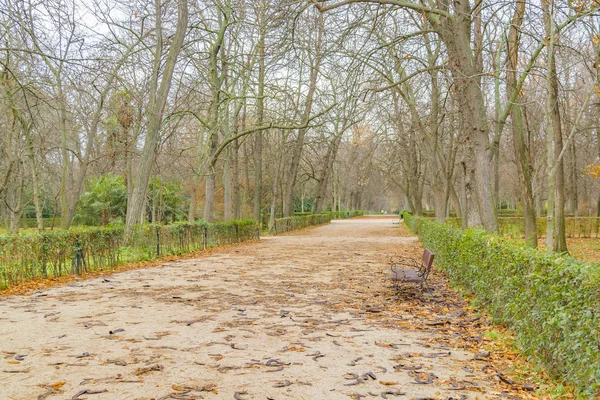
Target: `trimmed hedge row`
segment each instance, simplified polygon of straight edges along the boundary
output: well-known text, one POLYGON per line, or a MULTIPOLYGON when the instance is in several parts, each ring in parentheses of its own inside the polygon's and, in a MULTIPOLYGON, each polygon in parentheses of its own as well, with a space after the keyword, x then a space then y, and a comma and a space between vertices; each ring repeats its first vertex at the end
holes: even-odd
POLYGON ((328 211, 323 213, 328 214, 329 214, 332 220, 333 219, 343 219, 355 217, 364 215, 364 212, 360 210, 355 210, 351 211, 328 211))
POLYGON ((271 230, 275 235, 297 229, 328 223, 333 219, 341 219, 362 216, 365 212, 356 210, 354 211, 347 211, 325 212, 317 214, 303 215, 283 218, 275 219, 274 224, 271 230))
POLYGON ((576 386, 583 394, 591 396, 600 394, 600 270, 597 265, 590 265, 567 256, 537 251, 514 243, 480 229, 459 229, 450 225, 408 215, 405 219, 406 224, 417 233, 424 246, 436 253, 436 263, 455 281, 476 294, 479 300, 498 322, 505 323, 514 330, 525 353, 543 364, 556 377, 576 386))
MULTIPOLYGON (((19 222, 19 227, 22 229, 37 228, 37 218, 21 218, 19 222)), ((55 217, 53 218, 43 218, 45 228, 46 227, 59 227, 61 224, 61 217, 55 217)), ((7 225, 9 221, 7 220, 0 221, 0 226, 7 225)))
MULTIPOLYGON (((521 216, 522 218, 522 211, 518 210, 508 209, 498 209, 496 214, 500 217, 516 217, 521 216)), ((431 218, 435 217, 435 210, 423 210, 422 212, 422 216, 427 217, 431 217, 431 218)), ((450 210, 449 212, 449 216, 453 218, 456 218, 456 211, 454 210, 450 210)))
MULTIPOLYGON (((600 237, 600 218, 596 217, 565 217, 565 226, 566 236, 571 238, 578 237, 590 238, 593 237, 600 237)), ((498 217, 499 233, 504 236, 524 236, 524 222, 523 217, 498 217)), ((545 236, 546 232, 546 217, 538 217, 536 220, 536 228, 538 236, 545 236)), ((461 227, 462 219, 458 218, 447 218, 446 223, 456 227, 461 227)))
POLYGON ((231 243, 236 243, 258 237, 259 233, 257 223, 253 220, 243 220, 219 223, 191 222, 182 222, 169 225, 160 225, 148 224, 135 227, 131 244, 126 246, 123 239, 124 227, 100 227, 50 231, 17 235, 0 235, 0 289, 25 281, 53 276, 59 276, 113 268, 122 263, 154 259, 162 255, 185 253, 231 243))

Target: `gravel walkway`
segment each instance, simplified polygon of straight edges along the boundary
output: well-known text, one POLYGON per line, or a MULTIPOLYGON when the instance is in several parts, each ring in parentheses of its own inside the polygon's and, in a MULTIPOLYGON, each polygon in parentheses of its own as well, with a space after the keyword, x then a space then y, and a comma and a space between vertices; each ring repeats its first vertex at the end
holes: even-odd
POLYGON ((422 251, 414 237, 400 236, 405 231, 390 218, 364 218, 332 222, 328 225, 219 250, 204 257, 168 263, 161 266, 115 274, 107 278, 95 278, 37 292, 29 296, 15 296, 0 298, 0 382, 2 399, 276 399, 315 399, 382 398, 459 399, 496 398, 493 379, 486 369, 486 354, 478 354, 459 347, 455 334, 439 329, 445 318, 462 318, 461 305, 448 305, 436 296, 436 288, 419 299, 419 293, 407 293, 408 304, 391 297, 387 260, 392 253, 417 254, 422 251), (419 313, 432 309, 429 300, 441 305, 420 320, 419 313), (423 306, 417 313, 410 305, 416 298, 423 306), (418 319, 422 329, 411 328, 418 319))

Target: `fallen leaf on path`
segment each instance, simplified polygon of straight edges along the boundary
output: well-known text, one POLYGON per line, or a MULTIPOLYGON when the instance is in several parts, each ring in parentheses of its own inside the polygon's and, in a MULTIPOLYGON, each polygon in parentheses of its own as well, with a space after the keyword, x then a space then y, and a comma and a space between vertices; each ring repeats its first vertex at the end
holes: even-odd
POLYGON ((97 390, 89 389, 83 389, 74 395, 71 399, 71 400, 75 400, 79 398, 81 396, 85 394, 96 394, 105 393, 109 391, 106 389, 97 390))
POLYGON ((156 365, 149 367, 138 368, 135 373, 138 376, 152 372, 159 371, 161 371, 165 368, 161 365, 157 364, 156 365))
POLYGON ((61 381, 50 384, 49 386, 55 389, 59 389, 66 384, 66 381, 61 381))

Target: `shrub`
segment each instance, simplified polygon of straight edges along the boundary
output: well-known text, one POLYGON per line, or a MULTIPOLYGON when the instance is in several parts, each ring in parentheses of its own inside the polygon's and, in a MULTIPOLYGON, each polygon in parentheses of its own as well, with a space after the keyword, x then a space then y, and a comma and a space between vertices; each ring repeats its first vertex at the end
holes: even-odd
POLYGON ((274 224, 271 230, 275 235, 293 230, 298 229, 304 228, 310 226, 323 224, 331 222, 331 216, 328 214, 310 214, 312 215, 297 216, 275 219, 274 224))
POLYGON ((509 241, 480 229, 462 229, 409 215, 404 220, 410 228, 418 232, 421 242, 436 254, 436 264, 445 270, 451 278, 462 286, 474 292, 481 303, 498 322, 507 324, 514 330, 525 354, 545 365, 552 374, 578 387, 584 394, 591 395, 600 391, 600 269, 567 256, 537 251, 509 241))
POLYGON ((120 176, 112 174, 106 174, 97 178, 93 178, 88 181, 86 186, 86 190, 82 195, 77 208, 77 213, 74 219, 76 223, 86 225, 105 225, 112 223, 116 220, 124 220, 127 204, 127 189, 124 178, 120 176))
POLYGON ((297 215, 290 217, 275 219, 274 224, 271 230, 276 235, 285 232, 310 226, 328 223, 333 219, 341 219, 362 216, 365 212, 358 210, 351 211, 340 211, 332 212, 332 211, 315 214, 303 215, 297 215))
POLYGON ((61 276, 95 270, 112 269, 120 263, 154 259, 165 254, 180 254, 213 247, 225 244, 241 242, 258 236, 258 225, 253 219, 218 223, 192 222, 182 222, 169 225, 144 224, 135 227, 132 242, 126 246, 123 241, 124 227, 104 227, 82 228, 16 235, 0 235, 0 289, 25 281, 53 276, 61 276))
MULTIPOLYGON (((567 237, 600 237, 600 218, 596 217, 565 217, 565 229, 567 237)), ((519 237, 524 236, 524 222, 523 217, 504 217, 500 216, 498 219, 499 233, 504 236, 519 237)), ((536 220, 536 230, 539 237, 546 235, 546 217, 538 217, 536 220)), ((446 223, 456 227, 461 227, 461 218, 447 218, 446 223)))

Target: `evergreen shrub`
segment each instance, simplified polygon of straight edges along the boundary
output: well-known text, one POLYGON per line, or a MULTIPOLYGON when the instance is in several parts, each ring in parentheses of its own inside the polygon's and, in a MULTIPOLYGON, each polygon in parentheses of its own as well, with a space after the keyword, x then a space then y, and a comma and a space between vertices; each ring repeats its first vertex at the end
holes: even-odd
POLYGON ((436 265, 442 268, 452 280, 476 294, 478 300, 491 314, 496 321, 508 325, 514 331, 525 354, 544 365, 556 377, 579 388, 582 394, 592 396, 600 391, 600 268, 596 265, 585 263, 566 255, 538 251, 491 234, 481 229, 460 229, 451 225, 414 217, 406 212, 405 223, 417 233, 424 246, 432 250, 436 256, 436 265))
POLYGON ((111 269, 120 264, 128 262, 151 260, 164 255, 185 253, 231 243, 236 243, 259 237, 257 222, 249 219, 216 223, 194 222, 180 222, 168 225, 147 224, 135 226, 131 243, 124 243, 124 226, 79 228, 12 235, 0 235, 0 289, 29 280, 100 270, 111 269))

